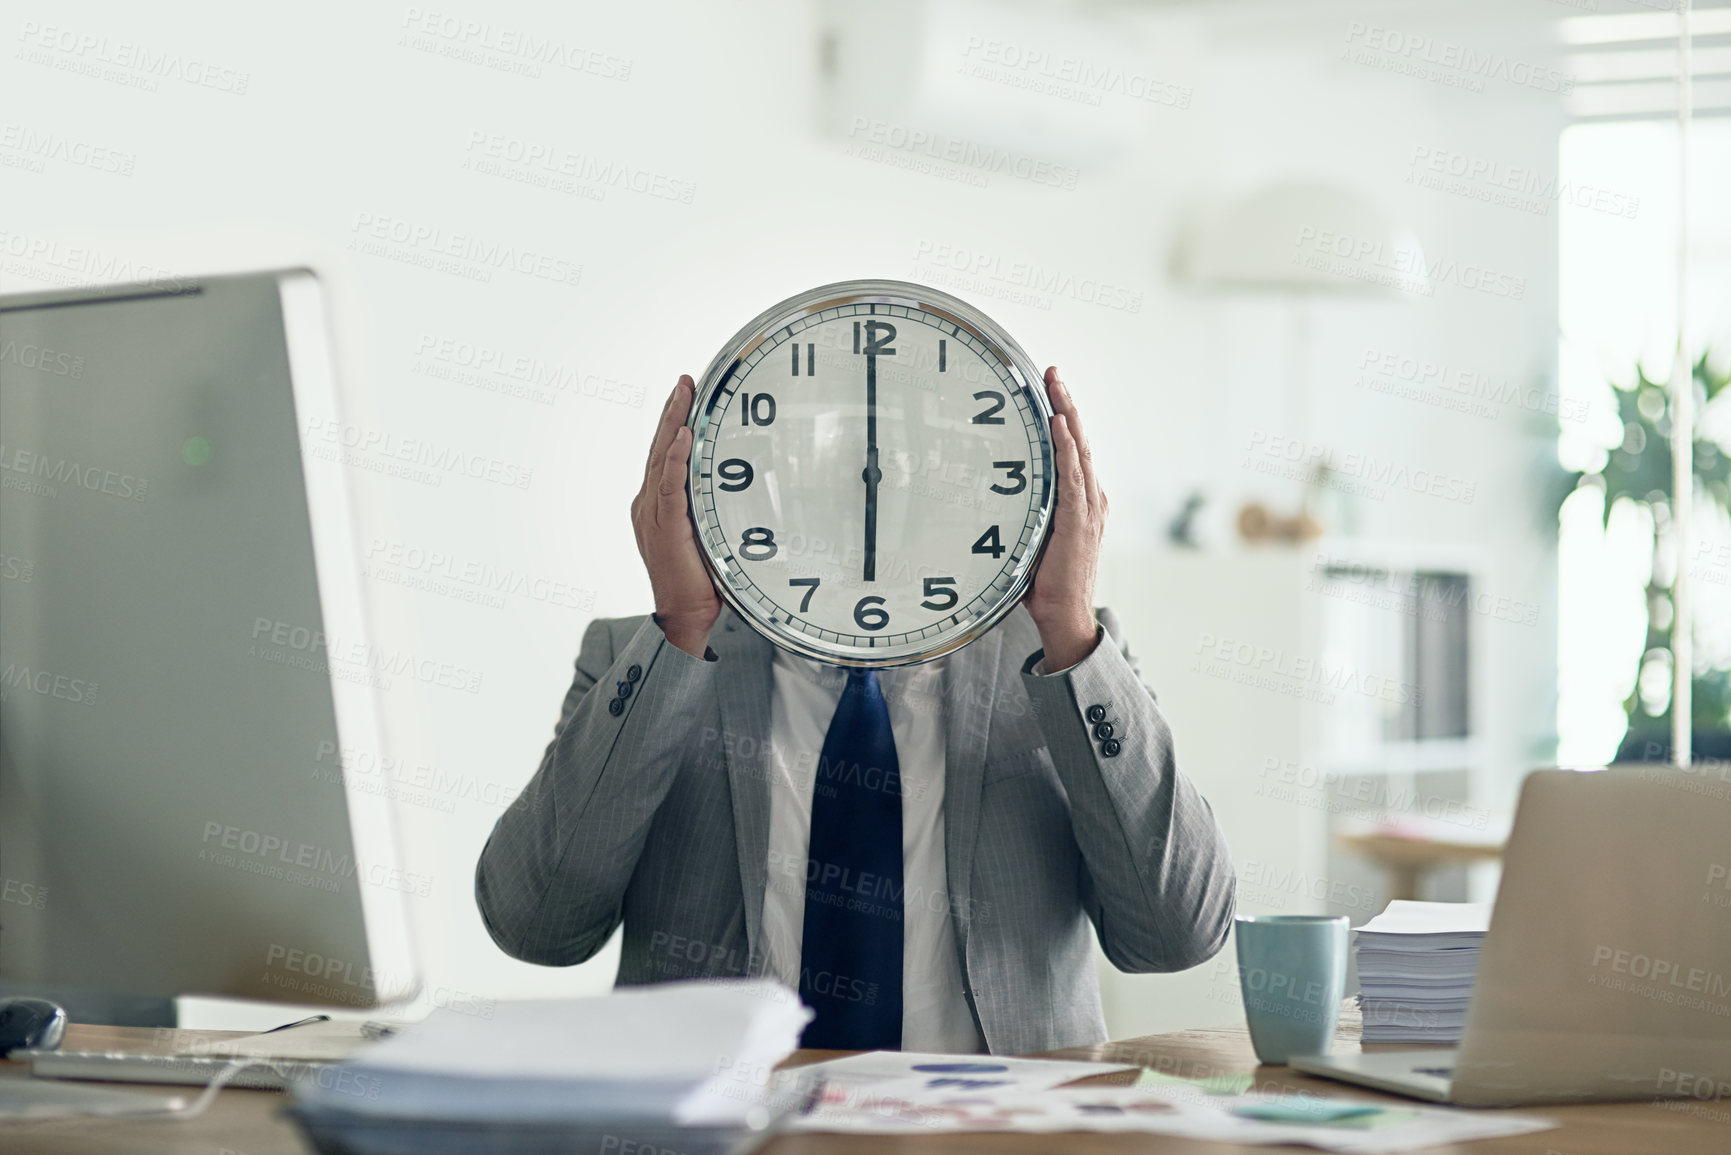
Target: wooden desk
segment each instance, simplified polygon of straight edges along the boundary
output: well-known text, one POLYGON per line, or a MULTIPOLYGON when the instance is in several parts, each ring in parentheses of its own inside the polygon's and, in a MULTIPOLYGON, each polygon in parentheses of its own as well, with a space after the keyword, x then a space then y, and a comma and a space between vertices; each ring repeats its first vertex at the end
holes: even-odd
MULTIPOLYGON (((7 1155, 309 1155, 311 1150, 279 1112, 283 1096, 268 1091, 224 1090, 206 1113, 192 1120, 92 1120, 0 1125, 0 1150, 7 1155)), ((1724 1155, 1731 1150, 1731 1102, 1670 1104, 1635 1103, 1521 1109, 1562 1122, 1560 1129, 1523 1136, 1426 1149, 1456 1155, 1639 1155, 1662 1152, 1683 1155, 1724 1155)), ((893 1136, 803 1134, 784 1137, 763 1148, 763 1155, 1027 1155, 1038 1152, 1089 1155, 1178 1152, 1217 1155, 1315 1151, 1296 1147, 1244 1147, 1159 1136, 1118 1134, 893 1136)), ((1243 1027, 1189 1031, 1054 1052, 1048 1057, 1134 1063, 1174 1076, 1196 1078, 1252 1072, 1258 1090, 1296 1091, 1378 1101, 1390 1097, 1300 1075, 1282 1067, 1258 1067, 1243 1027)), ((68 1030, 68 1048, 152 1051, 175 1049, 176 1040, 145 1029, 74 1026, 68 1030)), ((1357 1050, 1358 1019, 1344 1016, 1336 1051, 1357 1050)), ((233 1037, 234 1032, 177 1032, 182 1048, 194 1040, 233 1037)), ((800 1052, 789 1062, 795 1065, 836 1056, 837 1052, 800 1052)), ((26 1077, 26 1065, 0 1061, 0 1076, 26 1077)))

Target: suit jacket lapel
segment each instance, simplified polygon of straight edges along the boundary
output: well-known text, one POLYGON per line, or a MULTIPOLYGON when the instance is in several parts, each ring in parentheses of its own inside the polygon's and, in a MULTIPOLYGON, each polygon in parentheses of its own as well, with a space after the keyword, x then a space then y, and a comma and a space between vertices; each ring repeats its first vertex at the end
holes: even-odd
POLYGON ((771 644, 730 610, 723 613, 720 629, 713 631, 709 643, 726 667, 717 681, 737 846, 751 973, 758 973, 764 958, 761 934, 762 908, 766 889, 770 810, 770 742, 773 650, 771 644))
POLYGON ((945 763, 945 835, 946 877, 950 893, 952 919, 965 976, 966 972, 965 950, 971 910, 971 873, 980 815, 984 765, 992 704, 996 701, 1002 643, 999 630, 993 630, 947 658, 944 682, 944 700, 946 708, 945 763))

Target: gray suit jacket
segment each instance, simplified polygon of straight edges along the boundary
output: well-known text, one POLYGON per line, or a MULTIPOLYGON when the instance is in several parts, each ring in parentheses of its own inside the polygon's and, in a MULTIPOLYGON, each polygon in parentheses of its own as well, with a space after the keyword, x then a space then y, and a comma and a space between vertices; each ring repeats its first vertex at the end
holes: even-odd
MULTIPOLYGON (((998 626, 949 658, 944 683, 946 742, 944 814, 949 899, 966 996, 992 1053, 1025 1053, 1102 1041, 1106 1036, 1089 934, 1091 924, 1108 959, 1127 972, 1173 971, 1198 965, 1221 949, 1234 911, 1234 878, 1226 847, 1208 804, 1176 766, 1170 733, 1106 609, 1098 612, 1108 634, 1085 661, 1055 676, 1028 673, 1041 656, 1037 629, 1020 607, 998 626)), ((572 965, 592 957, 624 922, 619 983, 763 974, 761 917, 766 884, 770 807, 771 644, 729 610, 709 638, 713 660, 700 660, 669 644, 652 617, 595 620, 587 630, 554 736, 537 773, 494 829, 477 865, 476 896, 485 924, 499 946, 514 957, 546 965, 572 965)))

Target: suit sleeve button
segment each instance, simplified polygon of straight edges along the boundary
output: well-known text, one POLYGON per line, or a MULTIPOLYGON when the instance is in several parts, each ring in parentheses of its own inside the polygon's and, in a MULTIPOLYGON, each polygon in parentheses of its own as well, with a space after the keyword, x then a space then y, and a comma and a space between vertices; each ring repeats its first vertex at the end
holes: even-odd
POLYGON ((1103 722, 1106 716, 1106 711, 1104 706, 1100 704, 1094 704, 1089 706, 1086 713, 1089 721, 1097 724, 1103 722))
POLYGON ((1115 757, 1120 753, 1121 747, 1121 743, 1116 739, 1108 739, 1102 743, 1101 750, 1102 754, 1106 757, 1115 757))
POLYGON ((1094 736, 1098 739, 1104 741, 1114 738, 1115 730, 1114 725, 1108 721, 1101 721, 1094 728, 1094 736))
POLYGON ((616 692, 619 699, 626 699, 631 695, 632 689, 632 684, 628 681, 618 681, 616 684, 616 692))
POLYGON ((634 683, 640 680, 642 675, 642 667, 638 664, 634 663, 627 668, 626 677, 627 681, 634 683))
POLYGON ((608 709, 610 714, 617 717, 623 713, 624 709, 624 701, 618 697, 610 700, 608 709))

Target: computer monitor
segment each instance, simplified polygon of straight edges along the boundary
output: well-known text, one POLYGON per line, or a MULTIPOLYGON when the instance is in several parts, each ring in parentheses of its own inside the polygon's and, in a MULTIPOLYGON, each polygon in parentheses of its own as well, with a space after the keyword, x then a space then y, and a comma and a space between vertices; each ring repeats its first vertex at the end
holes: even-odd
POLYGON ((191 994, 364 1007, 411 997, 418 987, 403 897, 415 884, 397 865, 388 800, 349 769, 388 764, 355 541, 338 436, 342 423, 324 296, 314 274, 301 270, 0 297, 0 991, 58 998, 74 1019, 146 1025, 172 1020, 173 996, 191 994))

